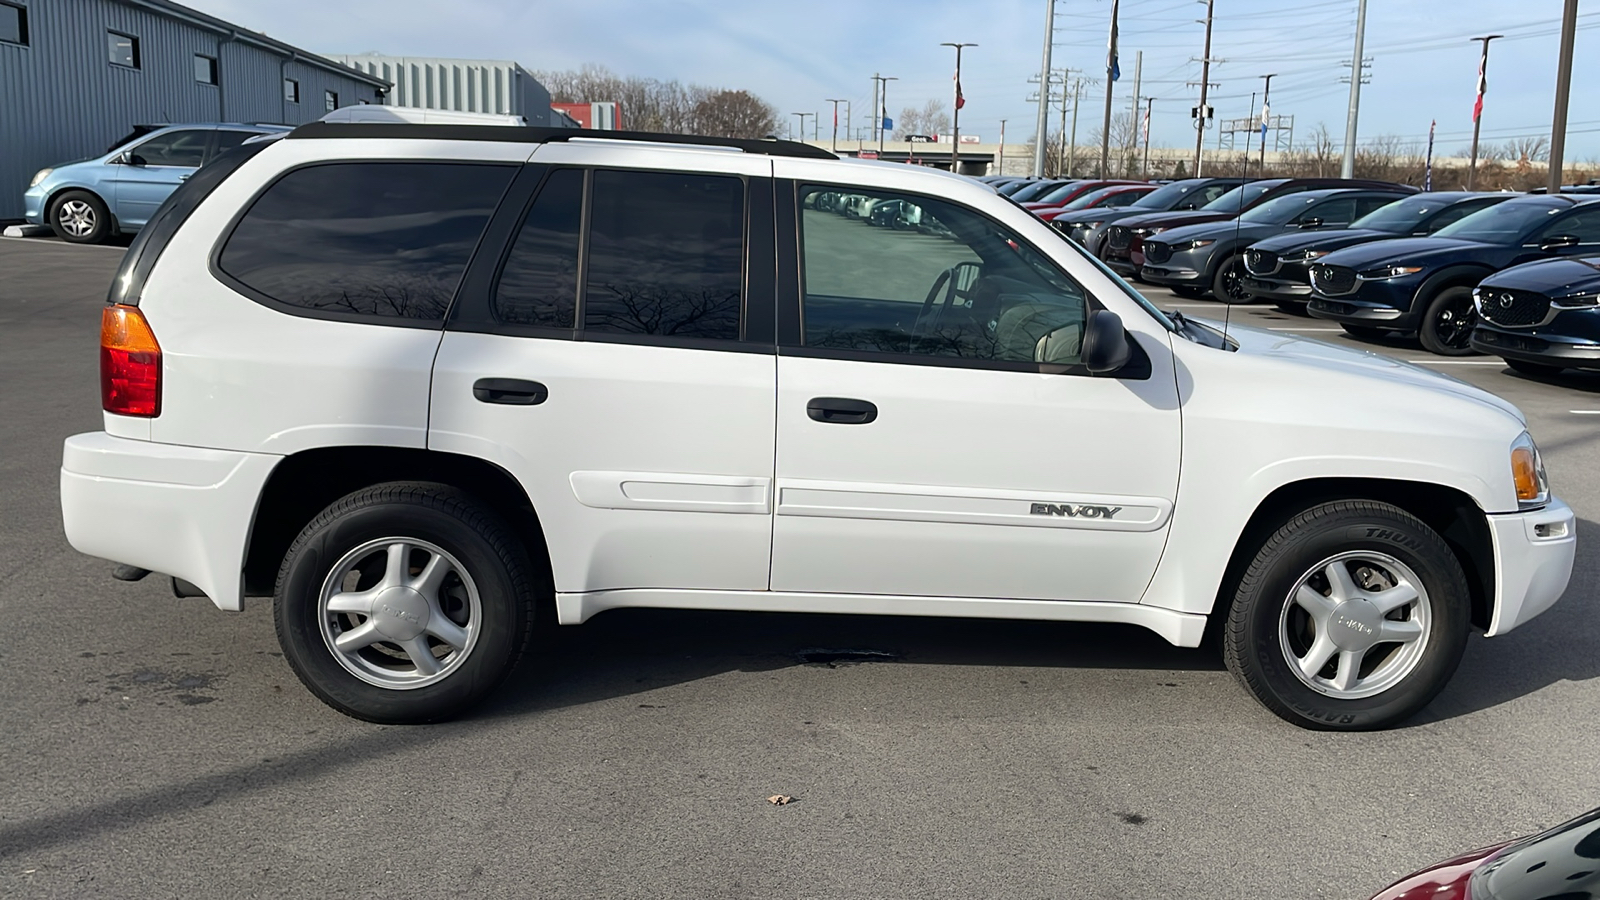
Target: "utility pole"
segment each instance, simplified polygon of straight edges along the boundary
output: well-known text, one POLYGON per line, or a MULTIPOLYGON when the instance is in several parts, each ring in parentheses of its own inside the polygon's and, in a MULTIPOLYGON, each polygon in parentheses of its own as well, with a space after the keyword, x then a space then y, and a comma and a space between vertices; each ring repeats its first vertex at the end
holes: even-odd
POLYGON ((1051 65, 1054 28, 1053 24, 1055 0, 1046 0, 1047 7, 1044 32, 1043 55, 1040 77, 1040 91, 1037 112, 1037 119, 1033 176, 1042 178, 1045 170, 1051 65))
POLYGON ((1004 169, 1005 130, 1007 119, 1003 118, 999 119, 1000 129, 1000 135, 997 174, 1004 175, 1004 169))
POLYGON ((1364 30, 1367 4, 1367 0, 1359 0, 1354 49, 1351 64, 1351 85, 1347 110, 1344 151, 1341 166, 1341 178, 1354 178, 1354 169, 1361 80, 1364 66, 1364 30))
POLYGON ((871 126, 871 138, 876 141, 877 135, 877 130, 881 120, 877 120, 876 113, 878 106, 878 91, 880 80, 880 75, 876 73, 872 76, 873 82, 873 91, 872 106, 874 113, 874 120, 871 126))
POLYGON ((887 95, 887 82, 891 80, 898 80, 898 77, 887 76, 879 78, 882 83, 881 100, 882 106, 878 132, 880 157, 883 150, 884 142, 886 135, 884 125, 888 120, 887 95))
POLYGON ((1270 87, 1271 79, 1277 75, 1275 73, 1259 76, 1265 80, 1265 86, 1263 92, 1263 101, 1261 127, 1261 145, 1259 169, 1263 176, 1265 175, 1264 163, 1265 159, 1265 143, 1267 130, 1269 126, 1270 104, 1270 87))
POLYGON ((815 116, 815 113, 796 112, 791 114, 800 119, 799 136, 799 140, 804 141, 804 121, 806 116, 815 116))
POLYGON ((1068 104, 1066 92, 1066 83, 1071 70, 1062 70, 1062 81, 1060 99, 1061 122, 1059 130, 1060 150, 1058 157, 1058 164, 1055 175, 1059 178, 1065 176, 1072 168, 1071 161, 1068 155, 1068 140, 1067 123, 1068 104))
POLYGON ((1108 55, 1106 63, 1107 82, 1102 131, 1102 142, 1099 172, 1099 177, 1103 179, 1107 177, 1109 161, 1109 144, 1114 86, 1120 75, 1117 57, 1117 31, 1119 4, 1120 0, 1112 0, 1112 11, 1108 45, 1108 55))
POLYGON ((1153 108, 1154 97, 1145 97, 1146 109, 1143 125, 1143 153, 1140 174, 1140 178, 1148 178, 1148 169, 1151 119, 1153 108))
POLYGON ((959 175, 959 145, 960 141, 959 120, 959 114, 964 102, 960 86, 961 56, 963 48, 979 46, 975 43, 959 43, 945 42, 940 45, 956 48, 956 65, 954 79, 954 100, 952 116, 952 135, 951 172, 959 175))
POLYGON ((1474 189, 1477 158, 1478 154, 1483 100, 1486 92, 1486 75, 1489 46, 1490 42, 1504 35, 1489 35, 1470 39, 1482 42, 1477 91, 1477 97, 1474 107, 1474 129, 1469 164, 1469 169, 1466 188, 1469 192, 1474 189))
MULTIPOLYGON (((1142 80, 1142 60, 1143 50, 1136 51, 1135 80, 1130 113, 1130 129, 1137 129, 1139 121, 1139 107, 1141 102, 1142 80)), ((1125 149, 1136 150, 1138 146, 1138 132, 1133 130, 1130 134, 1131 146, 1125 149)))
POLYGON ((1204 0, 1207 10, 1203 23, 1206 27, 1202 63, 1199 104, 1195 117, 1195 126, 1197 131, 1194 166, 1194 176, 1198 177, 1201 173, 1204 131, 1206 119, 1213 22, 1214 0, 1204 0))
POLYGON ((1547 189, 1550 194, 1558 194, 1563 178, 1564 145, 1566 133, 1578 0, 1565 0, 1558 67, 1556 95, 1548 164, 1549 174, 1547 189))
POLYGON ((845 132, 847 140, 852 132, 852 127, 851 104, 849 100, 846 100, 846 123, 845 132))
MULTIPOLYGON (((826 98, 824 102, 829 102, 833 104, 833 122, 831 146, 832 152, 837 153, 838 121, 838 107, 839 103, 848 101, 837 99, 826 98)), ((849 132, 847 123, 846 134, 850 133, 849 132)))
POLYGON ((1067 158, 1068 166, 1065 177, 1073 177, 1075 168, 1076 142, 1076 134, 1078 119, 1079 103, 1083 81, 1080 76, 1074 83, 1070 145, 1070 154, 1067 158))
MULTIPOLYGON (((1244 149, 1241 159, 1241 177, 1248 177, 1249 139, 1246 138, 1244 149)), ((1254 107, 1256 92, 1252 91, 1250 110, 1249 116, 1246 121, 1253 121, 1255 112, 1254 107)))

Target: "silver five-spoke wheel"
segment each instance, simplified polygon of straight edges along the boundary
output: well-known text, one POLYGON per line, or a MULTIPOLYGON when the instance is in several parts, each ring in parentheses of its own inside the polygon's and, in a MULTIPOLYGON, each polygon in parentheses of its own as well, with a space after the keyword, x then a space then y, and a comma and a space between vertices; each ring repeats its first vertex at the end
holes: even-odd
POLYGON ((1393 687, 1408 676, 1423 658, 1432 626, 1432 609, 1422 579, 1395 557, 1371 549, 1337 554, 1314 565, 1300 577, 1284 603, 1279 620, 1279 643, 1290 669, 1306 686, 1336 700, 1370 697, 1393 687))
POLYGON ((75 199, 68 199, 61 204, 58 213, 58 219, 62 228, 75 237, 86 237, 95 231, 97 224, 95 210, 86 201, 75 199))
POLYGON ((321 589, 317 613, 323 639, 339 664, 363 681, 387 689, 406 690, 424 687, 446 678, 468 659, 477 641, 483 614, 478 589, 463 565, 450 553, 427 541, 401 537, 386 537, 361 544, 344 555, 332 568, 321 589))

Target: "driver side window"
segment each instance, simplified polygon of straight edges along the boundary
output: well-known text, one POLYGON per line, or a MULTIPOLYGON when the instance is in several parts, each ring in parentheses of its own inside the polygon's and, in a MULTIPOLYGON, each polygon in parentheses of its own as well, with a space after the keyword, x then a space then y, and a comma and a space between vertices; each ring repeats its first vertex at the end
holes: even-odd
POLYGON ((1592 245, 1600 242, 1600 214, 1592 211, 1584 211, 1564 217, 1552 223, 1539 234, 1538 241, 1558 236, 1574 236, 1581 245, 1592 245))
POLYGON ((1084 290, 1048 260, 1008 230, 974 211, 940 200, 886 192, 807 185, 800 190, 804 340, 807 347, 1024 364, 1076 364, 1088 305, 1084 290))

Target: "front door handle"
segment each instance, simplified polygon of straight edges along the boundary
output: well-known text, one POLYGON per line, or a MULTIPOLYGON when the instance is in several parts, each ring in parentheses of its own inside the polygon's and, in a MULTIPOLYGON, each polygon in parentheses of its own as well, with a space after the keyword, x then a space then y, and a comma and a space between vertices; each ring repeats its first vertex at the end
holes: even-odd
POLYGON ((810 400, 807 405, 807 413, 810 418, 819 422, 831 424, 869 424, 877 418, 878 411, 876 405, 868 401, 845 398, 821 397, 810 400))
POLYGON ((539 405, 548 398, 548 389, 541 383, 529 380, 504 378, 483 378, 473 382, 473 396, 480 402, 513 405, 539 405))

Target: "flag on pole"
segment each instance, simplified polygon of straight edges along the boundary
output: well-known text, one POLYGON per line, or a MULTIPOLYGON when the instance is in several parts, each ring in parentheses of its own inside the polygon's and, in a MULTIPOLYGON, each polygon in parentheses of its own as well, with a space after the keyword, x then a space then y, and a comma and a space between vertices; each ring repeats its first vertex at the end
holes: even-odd
POLYGON ((1119 4, 1118 0, 1113 0, 1111 25, 1109 34, 1107 70, 1111 81, 1116 82, 1120 77, 1120 70, 1118 56, 1118 10, 1119 4))
POLYGON ((1264 138, 1268 129, 1269 119, 1269 112, 1270 108, 1268 104, 1264 102, 1261 118, 1260 127, 1260 132, 1263 138, 1264 138))
POLYGON ((1142 139, 1147 143, 1149 139, 1150 129, 1150 109, 1147 103, 1142 120, 1142 139))
POLYGON ((1478 69, 1477 90, 1472 119, 1475 123, 1479 121, 1482 112, 1486 83, 1485 73, 1487 53, 1487 43, 1485 43, 1483 55, 1480 59, 1480 64, 1478 69))
POLYGON ((1425 166, 1424 191, 1431 191, 1432 187, 1431 161, 1433 155, 1436 120, 1430 121, 1430 128, 1425 166))
POLYGON ((954 108, 957 110, 964 108, 965 101, 961 89, 958 72, 954 77, 955 89, 955 99, 954 108))

